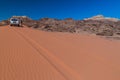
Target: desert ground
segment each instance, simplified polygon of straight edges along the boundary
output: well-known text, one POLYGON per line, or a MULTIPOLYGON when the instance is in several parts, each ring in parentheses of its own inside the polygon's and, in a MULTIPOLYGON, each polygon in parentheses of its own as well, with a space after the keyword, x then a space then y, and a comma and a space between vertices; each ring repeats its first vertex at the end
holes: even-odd
POLYGON ((37 30, 30 28, 20 28, 16 27, 4 26, 5 27, 0 27, 0 80, 120 80, 120 41, 118 40, 111 40, 93 35, 86 34, 70 33, 52 32, 48 32, 37 30))

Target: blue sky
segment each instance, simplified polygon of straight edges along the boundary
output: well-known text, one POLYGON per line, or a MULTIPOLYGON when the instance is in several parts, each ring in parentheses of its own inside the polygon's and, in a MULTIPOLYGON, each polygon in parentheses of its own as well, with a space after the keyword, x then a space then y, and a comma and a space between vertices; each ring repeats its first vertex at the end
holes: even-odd
POLYGON ((13 15, 25 15, 30 17, 34 19, 39 19, 45 17, 56 18, 61 19, 68 18, 81 19, 86 18, 99 14, 103 14, 104 16, 120 18, 120 0, 0 0, 0 20, 6 19, 13 15))

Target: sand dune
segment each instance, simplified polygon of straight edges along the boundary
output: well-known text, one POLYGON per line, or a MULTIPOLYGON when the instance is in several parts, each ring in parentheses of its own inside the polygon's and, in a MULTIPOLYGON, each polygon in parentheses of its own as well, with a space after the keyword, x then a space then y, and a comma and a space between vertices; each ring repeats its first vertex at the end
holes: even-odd
POLYGON ((0 27, 0 80, 120 80, 120 51, 120 41, 110 40, 105 39, 92 35, 80 34, 76 34, 52 32, 45 32, 28 28, 21 28, 11 27, 5 26, 7 27, 0 27))

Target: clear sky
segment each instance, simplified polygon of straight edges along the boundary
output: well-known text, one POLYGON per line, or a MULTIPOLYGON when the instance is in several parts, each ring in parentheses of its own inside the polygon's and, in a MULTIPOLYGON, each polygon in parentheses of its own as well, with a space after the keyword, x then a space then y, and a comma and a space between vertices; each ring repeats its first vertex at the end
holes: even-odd
POLYGON ((109 17, 113 17, 120 18, 120 0, 0 0, 0 20, 6 19, 13 15, 25 15, 30 17, 34 19, 39 19, 45 17, 56 18, 61 19, 68 18, 81 19, 90 17, 98 14, 102 14, 109 17))

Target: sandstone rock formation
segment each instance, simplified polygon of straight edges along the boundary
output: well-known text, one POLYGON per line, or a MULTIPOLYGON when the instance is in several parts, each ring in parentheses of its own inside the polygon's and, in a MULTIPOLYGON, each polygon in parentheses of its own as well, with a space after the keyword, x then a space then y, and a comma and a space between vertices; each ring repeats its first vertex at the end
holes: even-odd
POLYGON ((94 17, 83 19, 86 20, 107 20, 116 22, 120 20, 116 18, 106 17, 102 16, 104 15, 98 15, 96 16, 92 16, 94 17))
MULTIPOLYGON (((44 18, 37 20, 33 20, 30 18, 26 16, 12 16, 15 18, 19 18, 23 21, 23 25, 27 26, 28 27, 42 30, 46 31, 57 32, 63 32, 78 33, 84 32, 91 33, 98 35, 107 36, 119 35, 120 31, 120 20, 116 18, 105 17, 102 15, 98 15, 91 18, 89 18, 82 20, 75 20, 71 18, 67 18, 62 20, 58 19, 48 18, 44 18)), ((9 24, 9 20, 5 20, 1 22, 0 21, 0 25, 7 25, 9 24)))
POLYGON ((4 20, 0 22, 0 26, 4 26, 9 24, 9 21, 8 20, 4 20))

